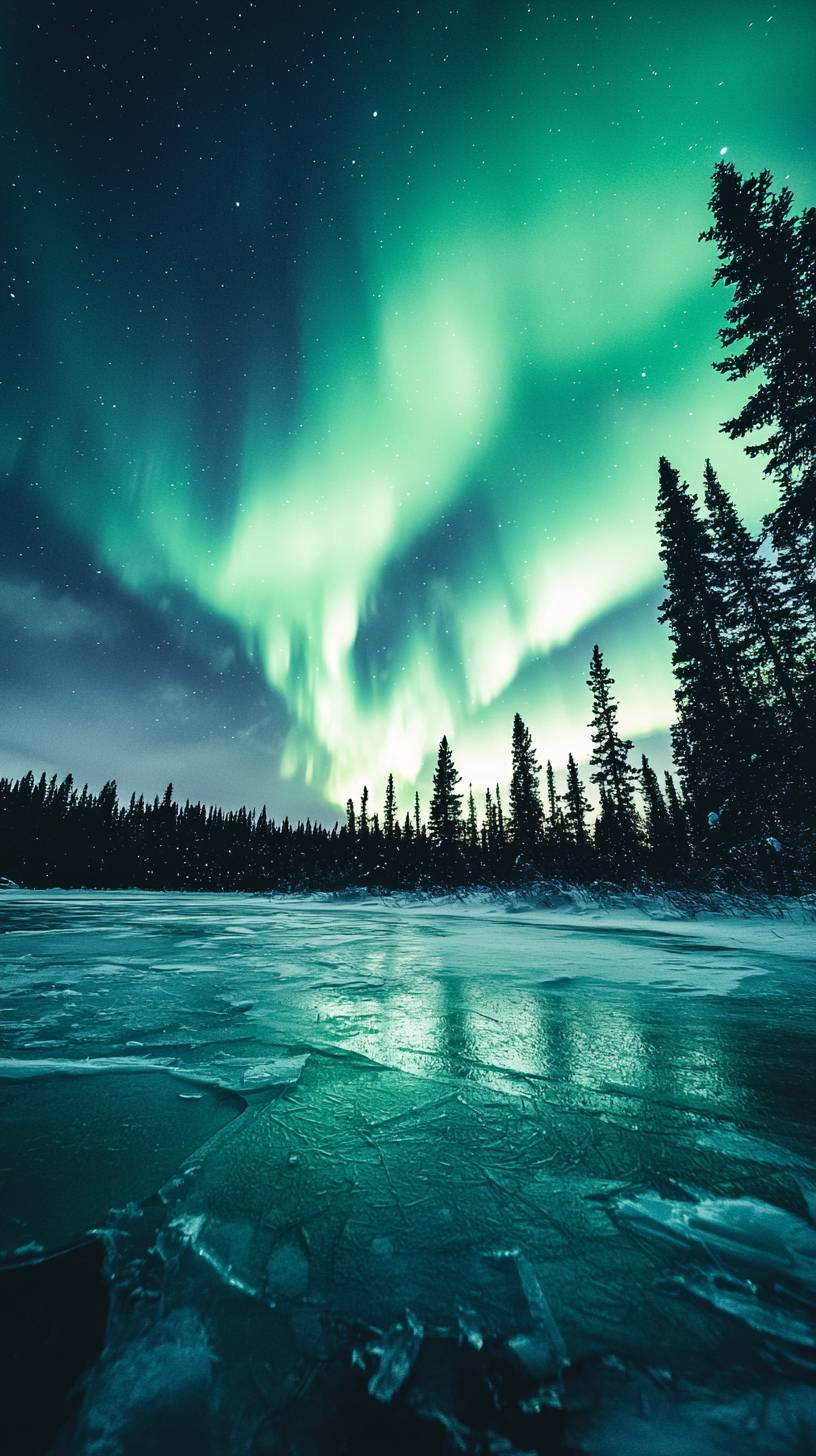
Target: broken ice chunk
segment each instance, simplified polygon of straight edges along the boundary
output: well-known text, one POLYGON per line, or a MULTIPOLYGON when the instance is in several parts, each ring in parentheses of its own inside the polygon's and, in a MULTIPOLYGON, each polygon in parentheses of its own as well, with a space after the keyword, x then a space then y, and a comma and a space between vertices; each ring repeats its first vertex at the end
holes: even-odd
POLYGON ((461 1339, 477 1351, 483 1348, 484 1338, 479 1325, 477 1316, 474 1310, 460 1303, 457 1303, 457 1321, 461 1339))
POLYGON ((681 1248, 686 1246, 703 1251, 720 1266, 730 1265, 747 1272, 754 1278, 776 1278, 793 1287, 806 1290, 810 1299, 816 1289, 816 1238, 809 1224, 786 1211, 753 1198, 730 1199, 709 1197, 693 1201, 671 1201, 652 1192, 617 1202, 617 1216, 636 1230, 681 1248))
POLYGON ((748 1325, 759 1333, 789 1344, 811 1349, 816 1348, 816 1333, 811 1325, 786 1308, 772 1306, 760 1299, 756 1285, 751 1281, 734 1278, 719 1271, 678 1278, 679 1283, 695 1296, 748 1325))
POLYGON ((561 1368, 554 1356, 553 1348, 550 1340, 544 1332, 536 1330, 530 1333, 522 1333, 512 1336, 507 1343, 528 1374, 537 1382, 544 1381, 560 1375, 561 1368))
POLYGON ((549 1347, 549 1372, 560 1378, 561 1372, 571 1363, 562 1336, 535 1271, 526 1256, 520 1254, 516 1260, 519 1278, 536 1332, 537 1341, 542 1351, 545 1344, 549 1347))
POLYGON ((407 1380, 419 1354, 424 1334, 423 1326, 410 1310, 406 1309, 404 1319, 395 1323, 386 1333, 380 1346, 378 1367, 370 1379, 368 1385, 369 1394, 383 1403, 391 1401, 407 1380))

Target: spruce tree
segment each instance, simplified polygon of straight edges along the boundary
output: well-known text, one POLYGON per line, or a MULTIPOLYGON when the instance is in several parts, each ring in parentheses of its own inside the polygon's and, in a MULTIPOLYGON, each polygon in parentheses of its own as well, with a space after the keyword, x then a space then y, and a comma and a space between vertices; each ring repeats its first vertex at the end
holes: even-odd
POLYGON ((429 832, 434 843, 441 847, 450 848, 460 835, 462 820, 462 794, 456 791, 461 778, 455 767, 447 738, 443 736, 439 746, 437 763, 433 778, 433 787, 429 813, 429 832))
POLYGON ((505 827, 502 803, 500 789, 498 784, 496 784, 495 795, 496 822, 497 832, 497 841, 500 846, 504 846, 505 842, 505 827))
POLYGON ((673 647, 672 660, 676 681, 675 698, 677 719, 672 731, 673 756, 687 797, 693 802, 698 826, 734 792, 746 760, 756 745, 755 724, 746 684, 742 681, 736 646, 728 634, 726 609, 712 567, 714 552, 713 539, 698 510, 696 499, 665 457, 659 466, 658 523, 660 558, 664 562, 666 594, 659 611, 659 620, 668 626, 673 647))
POLYGON ((641 790, 645 811, 645 823, 647 844, 653 869, 661 876, 667 876, 675 869, 677 860, 675 840, 670 815, 655 772, 644 753, 641 760, 641 790))
POLYGON ((472 788, 469 784, 467 826, 467 836, 470 849, 474 851, 478 848, 479 842, 479 835, 476 808, 472 788))
POLYGON ((741 667, 741 674, 751 691, 775 710, 780 710, 795 722, 801 718, 797 662, 798 651, 801 646, 801 631, 786 602, 773 564, 741 521, 731 499, 721 484, 710 462, 706 459, 704 473, 705 502, 711 534, 710 561, 741 667))
POLYGON ((566 826, 559 796, 556 789, 554 772, 551 760, 547 760, 545 772, 546 785, 547 807, 545 823, 545 837, 549 847, 557 862, 564 848, 566 837, 566 826))
POLYGON ((666 770, 664 777, 666 803, 671 823, 677 859, 680 865, 686 864, 690 858, 691 848, 688 817, 682 803, 672 774, 666 770))
POLYGON ((526 855, 533 855, 541 842, 543 831, 543 810, 539 785, 540 766, 533 747, 530 732, 517 712, 513 719, 512 742, 512 769, 510 787, 510 808, 513 842, 517 850, 526 855))
POLYGON ((370 829, 368 812, 369 792, 368 787, 364 786, 361 797, 361 802, 357 826, 360 837, 364 837, 368 835, 370 829))
POLYGON ((496 844, 498 838, 497 819, 496 812, 489 787, 485 791, 484 836, 486 847, 492 851, 496 844))
POLYGON ((592 718, 590 724, 592 735, 592 781, 598 786, 604 815, 610 826, 610 844, 614 827, 616 865, 622 873, 631 874, 636 866, 638 846, 638 823, 634 797, 635 772, 629 760, 633 744, 620 736, 618 729, 618 704, 612 692, 614 681, 604 662, 597 643, 593 649, 587 683, 592 693, 592 718))
POLYGON ((715 169, 710 207, 715 222, 700 238, 716 244, 719 262, 713 279, 734 289, 719 339, 729 356, 714 363, 714 368, 731 380, 744 381, 759 373, 760 381, 738 414, 721 425, 730 438, 738 439, 769 428, 770 434, 745 446, 748 456, 766 456, 765 470, 778 484, 781 502, 768 519, 776 546, 800 601, 807 605, 812 623, 816 618, 816 287, 816 214, 811 207, 798 218, 792 215, 793 196, 787 187, 774 194, 770 171, 743 178, 730 163, 720 162, 715 169))
POLYGON ((573 756, 570 752, 568 756, 566 789, 563 799, 565 820, 568 833, 577 851, 582 856, 589 847, 590 839, 588 825, 590 805, 573 756))
POLYGON ((393 773, 389 773, 387 784, 384 804, 383 825, 385 837, 389 840, 393 839, 395 832, 398 827, 397 818, 397 807, 393 773))

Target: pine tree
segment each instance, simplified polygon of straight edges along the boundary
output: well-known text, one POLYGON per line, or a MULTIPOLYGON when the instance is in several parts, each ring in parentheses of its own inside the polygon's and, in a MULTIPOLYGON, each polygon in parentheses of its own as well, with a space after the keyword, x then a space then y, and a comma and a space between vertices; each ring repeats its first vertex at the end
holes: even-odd
POLYGON ((357 825, 359 837, 366 837, 370 830, 368 811, 369 793, 368 787, 364 786, 361 797, 361 802, 357 825))
POLYGON ((587 823, 590 807, 573 755, 570 753, 568 757, 566 791, 563 797, 565 808, 565 819, 568 832, 579 854, 584 854, 589 847, 590 837, 587 823))
POLYGON ((593 650, 587 683, 592 693, 592 752, 590 760, 593 770, 591 779, 598 786, 607 822, 613 820, 617 842, 617 862, 621 872, 632 873, 635 867, 638 847, 638 824, 634 798, 635 772, 629 760, 633 743, 621 737, 618 731, 618 704, 611 690, 614 680, 605 665, 597 643, 593 650))
POLYGON ((673 645, 672 660, 676 681, 675 700, 678 718, 672 730, 673 754, 686 795, 693 803, 698 824, 732 794, 740 776, 743 761, 757 744, 750 701, 741 678, 735 647, 727 634, 726 610, 712 570, 713 540, 699 513, 695 497, 666 459, 661 457, 659 472, 658 521, 660 556, 665 568, 666 595, 659 610, 659 620, 667 624, 673 645))
POLYGON ((786 602, 772 563, 741 521, 731 499, 721 484, 710 462, 706 459, 704 473, 705 501, 712 538, 709 558, 740 663, 743 681, 749 683, 751 691, 775 709, 783 709, 795 722, 801 715, 796 659, 801 643, 801 632, 786 602))
POLYGON ((690 858, 691 848, 688 817, 683 806, 671 773, 667 770, 664 776, 666 805, 670 818, 678 863, 682 865, 687 864, 690 858))
POLYGON ((352 839, 356 838, 356 819, 353 801, 350 797, 346 804, 346 813, 347 829, 349 834, 352 839))
POLYGON ((397 818, 397 807, 393 775, 389 772, 384 805, 383 826, 385 835, 388 840, 393 839, 395 831, 398 827, 397 818))
POLYGON ((461 830, 462 816, 461 805, 463 796, 455 791, 462 778, 455 767, 447 738, 443 736, 439 746, 437 763, 433 778, 433 788, 429 814, 429 829, 432 840, 439 846, 450 847, 457 839, 461 830))
POLYGON ((546 782, 547 810, 545 825, 545 836, 549 846, 557 861, 563 850, 567 836, 565 820, 555 782, 555 777, 552 764, 549 759, 546 764, 545 776, 546 782))
POLYGON ((478 847, 479 843, 479 835, 476 808, 472 788, 469 784, 467 826, 467 836, 470 849, 475 851, 478 847))
POLYGON ((621 841, 620 827, 614 807, 604 786, 602 784, 599 788, 599 810, 593 826, 593 839, 595 855, 603 870, 607 873, 618 874, 619 868, 621 841))
POLYGON ((715 169, 710 207, 715 222, 700 238, 716 243, 719 261, 713 280, 734 288, 720 336, 723 349, 734 351, 713 366, 729 379, 743 381, 760 372, 761 380, 738 414, 721 425, 730 438, 739 439, 770 426, 770 434, 745 446, 748 456, 766 456, 765 471, 779 484, 780 504, 768 519, 775 544, 801 601, 808 606, 811 620, 816 619, 816 286, 816 213, 810 208, 799 218, 792 216, 792 194, 788 188, 772 193, 773 178, 767 170, 744 180, 731 163, 721 162, 715 169))
POLYGON ((421 836, 422 828, 420 806, 420 801, 418 791, 416 791, 414 805, 414 820, 415 836, 418 842, 421 836))
POLYGON ((517 712, 513 720, 512 743, 512 769, 510 787, 510 808, 513 843, 517 850, 526 855, 533 855, 540 844, 543 833, 543 810, 539 785, 540 766, 533 747, 530 732, 517 712))
POLYGON ((659 875, 669 875, 676 867, 676 850, 671 820, 657 777, 647 757, 644 753, 641 759, 641 789, 645 810, 645 822, 647 843, 653 867, 659 875))
POLYGON ((497 816, 489 787, 485 791, 485 804, 483 838, 486 849, 492 851, 497 842, 498 836, 497 816))
POLYGON ((504 846, 505 842, 505 827, 501 795, 499 786, 497 783, 495 793, 496 824, 497 830, 497 841, 500 846, 504 846))

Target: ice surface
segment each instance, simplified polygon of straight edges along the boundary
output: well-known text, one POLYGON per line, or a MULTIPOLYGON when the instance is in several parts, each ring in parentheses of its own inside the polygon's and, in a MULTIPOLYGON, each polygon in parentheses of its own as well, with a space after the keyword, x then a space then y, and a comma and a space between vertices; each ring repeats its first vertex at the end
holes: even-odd
POLYGON ((88 1386, 81 1431, 65 1455, 177 1450, 308 1456, 336 1448, 338 1419, 356 1433, 349 1450, 649 1452, 793 1451, 791 1431, 811 1431, 816 1275, 813 1040, 816 1023, 813 926, 797 918, 678 917, 677 906, 545 907, 146 895, 27 895, 9 890, 0 904, 0 1119, 20 1132, 13 1163, 2 1158, 0 1189, 10 1251, 39 1240, 37 1167, 71 1190, 76 1148, 87 1148, 88 1209, 76 1222, 106 1226, 114 1297, 106 1351, 88 1386))

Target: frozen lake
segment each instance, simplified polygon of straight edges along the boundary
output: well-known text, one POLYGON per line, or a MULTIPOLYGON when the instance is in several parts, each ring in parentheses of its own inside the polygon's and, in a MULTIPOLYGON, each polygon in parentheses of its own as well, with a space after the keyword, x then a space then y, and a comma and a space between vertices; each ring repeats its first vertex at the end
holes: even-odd
MULTIPOLYGON (((500 904, 4 891, 0 895, 0 1251, 20 1308, 56 1311, 70 1331, 72 1305, 97 1278, 91 1254, 48 1258, 100 1229, 107 1270, 97 1334, 79 1317, 90 1365, 61 1453, 380 1451, 669 1453, 778 1452, 816 1450, 816 1166, 814 1162, 816 931, 809 923, 758 918, 656 919, 634 911, 527 910, 500 904)), ((46 1451, 66 1392, 61 1391, 18 1449, 46 1451)), ((36 1332, 20 1353, 19 1392, 36 1349, 36 1332)))

